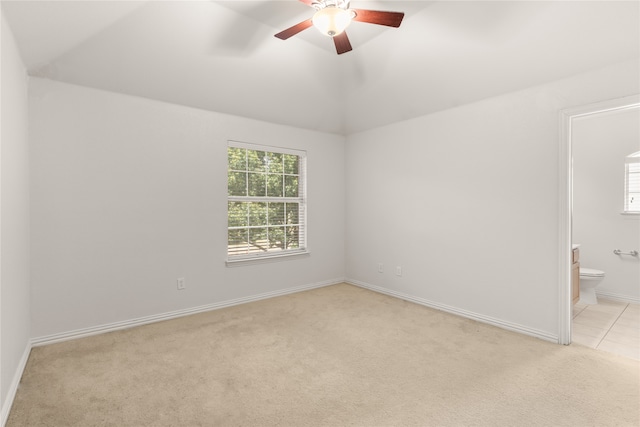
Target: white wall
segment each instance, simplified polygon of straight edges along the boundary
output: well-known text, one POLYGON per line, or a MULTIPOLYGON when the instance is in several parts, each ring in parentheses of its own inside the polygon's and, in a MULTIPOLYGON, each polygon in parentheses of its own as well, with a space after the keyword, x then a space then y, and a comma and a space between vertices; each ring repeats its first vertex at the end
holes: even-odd
POLYGON ((564 80, 349 136, 347 140, 347 276, 349 280, 464 314, 555 340, 558 334, 558 274, 559 110, 639 92, 638 61, 631 61, 564 80), (394 275, 394 266, 402 266, 402 277, 394 275), (384 273, 377 272, 378 263, 384 263, 384 273))
POLYGON ((593 115, 575 119, 572 127, 573 173, 573 241, 581 244, 581 267, 599 269, 605 271, 606 277, 596 291, 634 301, 640 301, 640 261, 638 257, 615 255, 612 250, 620 249, 626 252, 633 250, 640 250, 640 216, 621 215, 623 208, 623 190, 625 157, 640 150, 640 108, 619 112, 593 115))
POLYGON ((0 24, 1 30, 1 85, 0 180, 0 306, 1 310, 0 321, 0 402, 2 406, 2 423, 5 420, 24 364, 28 355, 30 332, 29 255, 29 181, 27 76, 10 28, 2 15, 0 24))
POLYGON ((32 158, 32 337, 37 338, 262 294, 293 287, 338 281, 344 279, 344 137, 282 126, 40 79, 30 79, 30 111, 32 158), (227 139, 308 150, 308 245, 312 255, 305 258, 251 266, 226 268, 226 151, 227 139), (176 291, 176 278, 186 277, 187 290, 176 291))

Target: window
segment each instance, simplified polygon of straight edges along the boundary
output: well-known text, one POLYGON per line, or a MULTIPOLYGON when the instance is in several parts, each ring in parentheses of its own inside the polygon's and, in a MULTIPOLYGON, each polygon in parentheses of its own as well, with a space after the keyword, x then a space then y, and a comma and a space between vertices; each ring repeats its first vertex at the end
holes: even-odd
POLYGON ((306 153, 301 151, 255 145, 230 141, 228 148, 228 246, 227 250, 229 262, 251 259, 306 253, 306 234, 305 230, 306 208, 305 187, 306 153))
POLYGON ((624 213, 631 213, 640 214, 640 151, 632 154, 626 157, 625 166, 624 200, 624 213))

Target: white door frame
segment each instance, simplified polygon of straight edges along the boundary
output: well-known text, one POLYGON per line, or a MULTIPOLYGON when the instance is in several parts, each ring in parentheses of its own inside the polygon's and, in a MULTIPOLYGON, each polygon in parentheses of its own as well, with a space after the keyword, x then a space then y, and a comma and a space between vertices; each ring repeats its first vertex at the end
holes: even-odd
POLYGON ((558 343, 567 345, 571 343, 571 320, 572 308, 571 287, 572 217, 573 183, 572 128, 573 120, 582 117, 619 110, 624 110, 640 107, 640 94, 567 109, 560 111, 559 165, 559 285, 559 324, 558 343))

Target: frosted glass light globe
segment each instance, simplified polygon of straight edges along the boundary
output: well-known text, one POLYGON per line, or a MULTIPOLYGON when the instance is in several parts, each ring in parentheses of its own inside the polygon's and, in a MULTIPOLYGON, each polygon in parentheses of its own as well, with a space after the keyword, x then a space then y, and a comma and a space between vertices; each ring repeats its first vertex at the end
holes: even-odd
POLYGON ((317 11, 314 15, 312 19, 313 24, 321 33, 330 37, 333 37, 342 33, 350 23, 352 18, 352 14, 350 11, 336 7, 327 7, 317 11))

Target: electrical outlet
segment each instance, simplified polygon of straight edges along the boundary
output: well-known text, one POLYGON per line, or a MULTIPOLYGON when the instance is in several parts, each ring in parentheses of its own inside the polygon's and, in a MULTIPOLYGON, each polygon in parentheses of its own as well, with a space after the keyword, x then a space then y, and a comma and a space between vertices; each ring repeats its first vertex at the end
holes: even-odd
POLYGON ((402 267, 400 266, 396 266, 396 270, 395 272, 396 276, 402 276, 402 267))
POLYGON ((378 271, 379 273, 383 273, 384 271, 384 267, 382 263, 379 263, 378 266, 378 271))
POLYGON ((178 278, 177 281, 177 288, 178 290, 182 290, 186 289, 186 283, 185 278, 178 278))

